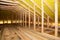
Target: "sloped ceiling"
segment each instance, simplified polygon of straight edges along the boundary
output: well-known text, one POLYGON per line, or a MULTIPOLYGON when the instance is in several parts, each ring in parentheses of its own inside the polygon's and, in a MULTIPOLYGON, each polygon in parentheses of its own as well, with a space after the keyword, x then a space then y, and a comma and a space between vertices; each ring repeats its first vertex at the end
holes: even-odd
MULTIPOLYGON (((31 9, 30 10, 31 14, 35 13, 34 12, 34 3, 35 5, 35 11, 36 15, 40 16, 41 18, 41 0, 15 0, 17 1, 18 1, 20 6, 27 10, 31 9)), ((44 8, 45 16, 44 14, 46 20, 46 15, 50 17, 50 19, 54 21, 55 10, 54 7, 55 7, 54 4, 54 0, 44 0, 44 8)), ((60 0, 58 0, 58 12, 59 22, 60 20, 60 0)), ((18 9, 18 8, 17 7, 17 9, 18 9)), ((14 0, 13 0, 13 1, 14 1, 14 0)))
MULTIPOLYGON (((34 12, 34 3, 36 6, 35 5, 37 16, 39 14, 40 16, 41 12, 41 0, 17 0, 21 3, 19 4, 23 4, 21 5, 27 9, 30 8, 31 11, 34 12)), ((48 15, 50 18, 54 20, 55 11, 54 6, 54 0, 45 0, 44 3, 44 7, 45 15, 48 15)), ((58 17, 59 15, 59 20, 60 18, 60 7, 59 3, 60 5, 60 1, 58 4, 59 8, 59 12, 57 13, 59 13, 58 17)), ((58 1, 59 1, 60 0, 58 0, 58 1)))

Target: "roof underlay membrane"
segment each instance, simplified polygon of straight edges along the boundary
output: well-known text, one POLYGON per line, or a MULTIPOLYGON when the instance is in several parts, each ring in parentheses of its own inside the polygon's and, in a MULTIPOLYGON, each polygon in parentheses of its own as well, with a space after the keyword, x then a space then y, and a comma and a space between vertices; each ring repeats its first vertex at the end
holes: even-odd
MULTIPOLYGON (((34 3, 35 5, 35 11, 36 15, 41 16, 41 0, 15 0, 17 1, 19 2, 20 6, 28 10, 30 9, 31 14, 35 13, 34 12, 34 3)), ((54 21, 55 17, 55 8, 54 4, 55 6, 54 0, 44 0, 44 11, 45 15, 44 16, 46 19, 46 15, 50 17, 50 19, 54 21)), ((60 22, 60 0, 58 0, 58 19, 60 22)), ((13 1, 15 1, 13 0, 11 0, 13 1)))
MULTIPOLYGON (((17 0, 24 5, 26 5, 24 6, 28 9, 29 8, 34 14, 34 3, 35 5, 36 12, 37 14, 36 15, 40 14, 41 16, 41 0, 17 0)), ((48 15, 53 21, 55 18, 55 5, 54 0, 44 0, 44 9, 45 15, 48 15)), ((60 21, 60 4, 59 6, 60 2, 59 0, 58 1, 58 18, 60 21)))

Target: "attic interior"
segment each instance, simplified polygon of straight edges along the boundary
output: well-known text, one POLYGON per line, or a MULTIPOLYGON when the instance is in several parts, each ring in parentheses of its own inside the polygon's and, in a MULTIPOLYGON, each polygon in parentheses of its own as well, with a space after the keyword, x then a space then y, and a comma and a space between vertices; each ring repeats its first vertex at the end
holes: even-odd
POLYGON ((60 6, 59 3, 60 5, 60 0, 0 0, 0 40, 60 40, 60 6))

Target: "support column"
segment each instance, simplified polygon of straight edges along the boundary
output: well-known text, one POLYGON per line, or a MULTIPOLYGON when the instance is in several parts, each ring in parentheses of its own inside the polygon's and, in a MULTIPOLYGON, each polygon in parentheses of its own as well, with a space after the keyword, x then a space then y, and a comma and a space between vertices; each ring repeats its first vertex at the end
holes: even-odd
POLYGON ((22 28, 22 12, 20 15, 20 25, 22 28))
POLYGON ((11 25, 12 23, 12 14, 11 16, 11 25))
POLYGON ((55 0, 55 36, 58 36, 58 0, 55 0))
POLYGON ((21 27, 21 22, 20 24, 21 20, 21 13, 18 15, 20 15, 19 18, 19 23, 21 27))
POLYGON ((29 30, 30 28, 30 8, 29 11, 29 15, 28 13, 29 17, 29 30))
POLYGON ((22 28, 23 26, 23 10, 22 12, 22 28))
POLYGON ((47 28, 49 28, 49 16, 47 16, 47 28))
POLYGON ((23 28, 24 26, 24 11, 23 13, 23 28))
POLYGON ((41 4, 42 10, 42 34, 44 31, 44 7, 43 6, 44 0, 41 0, 41 4))
MULTIPOLYGON (((4 25, 4 15, 3 17, 3 25, 4 25)), ((4 26, 3 26, 3 27, 4 27, 4 26)))
POLYGON ((27 21, 26 16, 27 16, 25 11, 25 29, 27 26, 27 21))
POLYGON ((36 11, 35 7, 35 3, 34 5, 34 30, 36 30, 36 16, 35 9, 36 11))
POLYGON ((7 25, 8 23, 8 16, 6 22, 7 20, 7 25))
POLYGON ((17 14, 16 16, 16 25, 17 23, 17 14))
POLYGON ((39 21, 40 23, 39 19, 39 15, 38 18, 38 28, 39 26, 39 21))

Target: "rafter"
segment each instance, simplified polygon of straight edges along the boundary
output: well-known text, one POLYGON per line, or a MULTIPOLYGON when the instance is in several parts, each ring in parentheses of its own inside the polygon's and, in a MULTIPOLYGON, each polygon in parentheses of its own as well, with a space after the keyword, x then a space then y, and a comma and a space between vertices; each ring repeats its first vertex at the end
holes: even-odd
MULTIPOLYGON (((40 8, 41 11, 41 7, 38 5, 32 0, 30 1, 32 2, 39 8, 40 8)), ((48 16, 48 15, 45 11, 44 13, 48 16)), ((49 17, 53 20, 50 16, 49 17)))
MULTIPOLYGON (((20 1, 22 1, 31 8, 33 9, 33 7, 28 4, 28 3, 23 0, 20 1)), ((25 6, 27 10, 28 8, 28 10, 30 9, 25 6)), ((37 14, 38 13, 40 12, 36 10, 37 14)), ((31 9, 30 11, 33 13, 33 11, 31 9)), ((45 16, 44 18, 46 19, 45 16)), ((21 4, 21 3, 20 2, 20 4, 21 4)), ((23 4, 22 5, 23 7, 23 4)), ((41 14, 40 15, 41 17, 41 14)))

